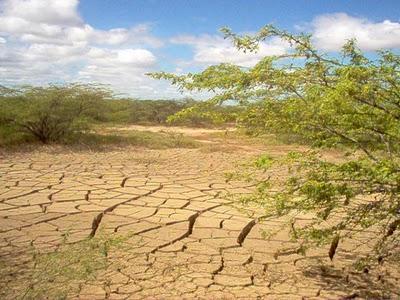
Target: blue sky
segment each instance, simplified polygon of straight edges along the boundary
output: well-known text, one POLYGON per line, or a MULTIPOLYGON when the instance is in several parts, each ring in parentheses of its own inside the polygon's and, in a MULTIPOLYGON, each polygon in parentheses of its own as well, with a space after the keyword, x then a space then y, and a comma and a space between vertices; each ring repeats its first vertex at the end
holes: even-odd
POLYGON ((288 46, 278 39, 265 41, 257 54, 247 55, 238 52, 218 34, 219 27, 228 26, 237 32, 254 32, 264 25, 270 23, 294 32, 301 30, 314 34, 314 44, 323 51, 337 51, 346 39, 356 37, 362 50, 371 51, 383 48, 400 49, 400 1, 386 0, 319 0, 275 1, 259 0, 92 0, 0 0, 0 83, 9 85, 26 83, 40 84, 77 81, 106 83, 117 91, 141 98, 161 98, 182 97, 169 83, 155 81, 145 76, 146 72, 161 70, 178 73, 201 70, 210 65, 222 62, 228 62, 244 66, 252 66, 263 56, 288 52, 288 46))
POLYGON ((228 26, 237 31, 253 31, 268 23, 272 23, 290 30, 294 25, 310 21, 317 15, 342 12, 358 17, 365 17, 372 21, 378 22, 387 19, 396 21, 400 20, 400 1, 392 0, 287 0, 280 1, 272 0, 133 0, 82 0, 79 5, 79 10, 86 21, 94 26, 104 29, 115 27, 127 27, 139 23, 150 22, 156 25, 154 29, 156 34, 166 37, 184 32, 194 34, 213 33, 223 26, 228 26))

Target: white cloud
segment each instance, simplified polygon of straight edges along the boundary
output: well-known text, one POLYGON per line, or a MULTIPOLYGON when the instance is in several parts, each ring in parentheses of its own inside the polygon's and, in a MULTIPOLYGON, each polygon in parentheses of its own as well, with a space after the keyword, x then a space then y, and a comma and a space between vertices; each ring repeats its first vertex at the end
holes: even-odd
MULTIPOLYGON (((313 35, 313 40, 317 48, 324 50, 335 51, 340 50, 346 41, 352 38, 357 39, 357 43, 360 48, 364 50, 375 50, 385 48, 400 48, 400 23, 387 20, 380 22, 373 22, 363 18, 358 18, 350 16, 344 13, 319 15, 314 20, 305 27, 295 27, 311 31, 313 35)), ((208 65, 227 62, 247 67, 252 66, 265 56, 285 54, 290 48, 288 44, 277 38, 273 38, 261 43, 259 49, 256 53, 244 53, 236 49, 229 40, 225 40, 221 36, 215 35, 202 35, 198 36, 188 35, 184 35, 171 38, 170 43, 188 45, 193 48, 193 57, 191 61, 181 61, 180 66, 193 65, 208 65)))
POLYGON ((163 42, 151 34, 151 24, 141 24, 128 28, 112 28, 108 30, 99 30, 84 22, 78 12, 79 0, 0 0, 0 84, 20 84, 24 83, 41 84, 52 82, 77 81, 98 82, 110 84, 121 92, 126 92, 141 96, 156 94, 160 91, 159 83, 148 78, 145 73, 156 70, 157 60, 151 49, 163 46, 163 42))
POLYGON ((156 60, 155 56, 149 51, 144 49, 123 49, 116 52, 118 61, 127 65, 131 65, 132 64, 136 66, 150 66, 154 64, 156 60))
POLYGON ((367 19, 354 17, 348 15, 344 13, 337 13, 335 14, 328 14, 319 16, 314 19, 311 24, 314 42, 317 47, 321 49, 335 51, 340 49, 347 40, 355 38, 359 47, 364 50, 376 50, 384 48, 400 48, 400 23, 387 20, 380 22, 373 22, 367 19))
POLYGON ((198 64, 207 65, 221 63, 232 63, 238 65, 247 67, 255 65, 260 59, 266 56, 285 54, 289 48, 288 44, 277 38, 271 39, 265 42, 260 43, 260 46, 257 52, 253 53, 245 53, 234 47, 231 41, 227 40, 220 36, 214 35, 206 35, 196 36, 186 35, 184 36, 178 36, 171 39, 171 43, 189 45, 194 48, 193 64, 198 64))
POLYGON ((16 24, 20 20, 29 21, 33 23, 40 24, 58 25, 61 24, 73 26, 76 26, 82 23, 80 16, 77 14, 76 10, 79 0, 7 0, 3 0, 0 8, 3 11, 3 15, 8 16, 10 23, 14 20, 16 24))
MULTIPOLYGON (((39 84, 54 82, 72 81, 99 82, 109 84, 120 92, 125 92, 137 97, 172 97, 180 95, 169 83, 151 79, 144 74, 161 69, 158 64, 162 60, 155 55, 160 52, 157 48, 164 46, 163 41, 152 34, 152 24, 140 24, 127 28, 98 29, 85 22, 78 12, 79 0, 0 0, 0 84, 20 84, 24 83, 39 84)), ((361 48, 365 50, 373 50, 381 48, 400 48, 400 23, 392 21, 374 22, 340 13, 317 16, 308 26, 308 30, 314 33, 314 41, 319 48, 327 50, 338 50, 348 38, 356 38, 361 48)), ((193 51, 193 57, 188 61, 177 62, 174 67, 179 74, 184 74, 191 66, 199 67, 226 62, 248 67, 254 65, 264 56, 284 54, 290 50, 289 45, 276 38, 270 39, 260 44, 259 52, 253 53, 244 53, 236 49, 231 42, 218 35, 180 35, 170 39, 169 43, 189 46, 193 51)))
POLYGON ((153 80, 143 74, 155 67, 157 60, 153 53, 145 49, 107 49, 92 47, 87 56, 87 63, 78 73, 77 80, 85 82, 105 82, 111 85, 120 91, 126 92, 135 97, 149 97, 158 96, 157 90, 163 90, 160 87, 162 83, 153 80))
POLYGON ((88 54, 88 67, 97 69, 104 68, 115 69, 116 71, 122 68, 129 70, 130 69, 145 69, 154 66, 156 62, 156 58, 150 51, 143 49, 127 49, 113 50, 108 49, 92 48, 88 54))
POLYGON ((160 47, 164 43, 150 34, 151 27, 147 24, 142 24, 129 28, 113 28, 109 30, 98 30, 89 25, 84 23, 79 16, 77 9, 79 3, 78 0, 4 0, 0 6, 0 32, 11 37, 24 42, 35 43, 69 44, 80 43, 90 44, 88 43, 111 45, 137 45, 144 44, 154 47, 160 47))

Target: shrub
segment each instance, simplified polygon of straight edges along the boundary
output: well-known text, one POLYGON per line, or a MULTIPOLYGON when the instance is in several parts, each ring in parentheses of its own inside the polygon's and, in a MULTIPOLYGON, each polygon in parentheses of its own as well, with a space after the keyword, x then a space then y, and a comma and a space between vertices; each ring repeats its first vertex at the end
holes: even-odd
POLYGON ((88 125, 88 120, 100 119, 104 112, 104 100, 112 95, 109 91, 97 86, 72 84, 64 86, 35 87, 27 86, 12 90, 8 89, 3 89, 0 95, 0 102, 3 108, 1 112, 0 120, 0 126, 7 126, 19 132, 25 133, 34 137, 43 143, 59 141, 66 137, 69 134, 87 129, 88 125))
MULTIPOLYGON (((290 215, 294 213, 314 213, 316 220, 300 228, 290 227, 293 237, 301 242, 303 249, 327 243, 331 243, 329 255, 331 260, 343 240, 352 238, 354 232, 374 231, 374 252, 364 259, 371 265, 391 261, 399 261, 400 225, 400 56, 390 51, 379 51, 369 58, 360 51, 353 40, 347 42, 340 53, 331 56, 320 52, 313 47, 310 34, 294 35, 271 26, 267 26, 254 36, 239 36, 224 28, 225 38, 230 38, 237 47, 246 51, 256 51, 260 41, 271 38, 278 38, 292 46, 288 54, 262 58, 252 69, 226 64, 210 67, 199 74, 178 75, 163 73, 150 74, 155 78, 169 80, 183 89, 216 92, 214 97, 208 101, 208 105, 215 106, 228 101, 235 101, 248 107, 244 113, 244 125, 254 132, 270 132, 297 136, 317 149, 323 147, 346 147, 350 154, 344 162, 331 162, 314 152, 289 154, 287 159, 277 163, 287 165, 289 175, 286 182, 281 182, 279 192, 271 188, 271 180, 260 180, 258 192, 249 199, 262 205, 266 211, 266 215, 290 215)), ((269 165, 258 165, 262 169, 268 169, 269 165)))

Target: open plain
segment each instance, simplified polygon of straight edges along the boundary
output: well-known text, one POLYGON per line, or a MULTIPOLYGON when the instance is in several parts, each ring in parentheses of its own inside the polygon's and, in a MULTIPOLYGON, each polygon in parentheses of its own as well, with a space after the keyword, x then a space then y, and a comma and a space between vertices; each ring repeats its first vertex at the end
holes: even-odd
MULTIPOLYGON (((156 150, 128 147, 99 151, 63 149, 59 147, 41 147, 32 152, 2 153, 0 167, 0 252, 1 258, 0 299, 55 299, 59 298, 84 299, 312 299, 394 298, 398 296, 400 282, 397 274, 386 269, 368 273, 347 272, 351 256, 344 246, 332 262, 328 260, 326 250, 315 250, 304 256, 293 251, 296 245, 281 227, 287 220, 275 218, 259 221, 262 211, 254 207, 243 207, 236 200, 239 195, 251 193, 254 187, 245 181, 227 181, 224 174, 265 151, 274 156, 287 152, 290 147, 279 145, 243 145, 237 140, 227 140, 222 132, 218 138, 197 130, 183 133, 199 139, 201 146, 191 149, 180 148, 156 150), (57 260, 42 261, 44 253, 56 253, 68 248, 79 257, 78 261, 61 259, 70 262, 71 266, 60 266, 57 260), (80 244, 97 239, 116 246, 109 246, 100 260, 92 259, 92 252, 104 249, 80 244), (90 276, 79 278, 80 268, 71 268, 59 278, 48 278, 58 270, 83 263, 90 276), (272 238, 265 240, 265 232, 276 232, 272 238)), ((359 252, 368 251, 368 236, 355 243, 351 247, 361 246, 359 252)))

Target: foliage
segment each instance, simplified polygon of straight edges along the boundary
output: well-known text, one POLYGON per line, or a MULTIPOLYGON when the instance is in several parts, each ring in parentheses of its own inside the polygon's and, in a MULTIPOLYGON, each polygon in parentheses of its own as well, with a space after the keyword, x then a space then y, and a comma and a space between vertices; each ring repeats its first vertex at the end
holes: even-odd
POLYGON ((8 125, 0 125, 0 147, 7 146, 17 146, 21 144, 27 143, 31 143, 35 141, 35 138, 28 134, 24 132, 20 132, 16 126, 8 125))
POLYGON ((119 123, 142 124, 165 124, 168 116, 173 114, 184 108, 186 104, 184 101, 174 100, 145 100, 123 99, 115 99, 112 101, 107 101, 107 111, 105 115, 105 121, 110 122, 119 123))
POLYGON ((202 126, 220 125, 227 122, 232 122, 234 114, 238 109, 234 107, 221 107, 218 112, 204 108, 201 115, 198 108, 204 106, 202 103, 189 98, 178 100, 143 100, 121 99, 117 99, 107 102, 107 112, 105 116, 107 122, 149 125, 153 124, 160 125, 178 125, 193 126, 197 127, 202 126), (194 114, 190 114, 194 107, 196 107, 194 114), (186 118, 181 118, 184 113, 186 118), (220 118, 223 114, 226 118, 220 118))
MULTIPOLYGON (((214 92, 215 96, 207 102, 209 106, 216 106, 228 101, 233 101, 248 108, 239 117, 239 121, 253 133, 270 133, 295 135, 315 149, 329 147, 345 147, 349 155, 342 161, 328 160, 316 152, 291 153, 286 160, 276 163, 287 167, 289 175, 286 181, 280 183, 281 190, 273 192, 271 188, 271 178, 259 181, 259 191, 249 199, 264 206, 268 214, 287 215, 293 213, 315 213, 315 222, 297 230, 291 229, 293 236, 306 247, 330 243, 332 259, 344 239, 352 237, 352 229, 376 231, 374 252, 371 257, 375 263, 382 263, 399 256, 400 232, 400 76, 400 57, 391 51, 379 51, 367 57, 357 48, 354 40, 347 41, 340 53, 330 55, 322 53, 312 46, 312 36, 305 34, 295 35, 268 25, 253 36, 238 36, 225 27, 222 32, 240 49, 247 51, 257 51, 259 42, 271 38, 279 38, 291 47, 287 54, 262 58, 253 68, 244 68, 228 64, 222 64, 210 67, 198 74, 177 75, 161 72, 150 75, 155 78, 168 80, 182 89, 214 92)), ((264 169, 269 167, 260 163, 258 167, 264 169)))
POLYGON ((126 130, 126 132, 122 130, 104 129, 102 130, 98 130, 94 133, 81 133, 69 136, 64 142, 65 145, 79 145, 94 150, 99 150, 103 147, 109 148, 115 146, 129 146, 142 147, 152 149, 184 148, 195 148, 200 145, 192 138, 179 133, 163 132, 140 131, 136 130, 126 130))
POLYGON ((238 106, 227 105, 223 106, 217 106, 213 105, 208 102, 188 102, 189 105, 172 115, 168 116, 167 122, 171 124, 178 124, 182 125, 198 127, 203 126, 216 125, 220 126, 225 124, 234 123, 239 113, 241 112, 242 108, 238 106))
MULTIPOLYGON (((221 120, 216 121, 212 116, 204 114, 202 117, 197 114, 187 118, 183 121, 175 119, 171 116, 180 111, 195 106, 197 102, 191 99, 175 100, 140 100, 116 98, 111 91, 102 86, 96 85, 70 84, 68 85, 52 85, 45 87, 24 86, 13 88, 0 87, 0 146, 9 146, 38 141, 45 143, 58 142, 70 144, 74 142, 81 141, 83 136, 89 139, 88 143, 96 140, 100 142, 120 141, 122 137, 111 138, 97 137, 89 133, 95 124, 111 123, 116 124, 167 125, 170 124, 193 126, 209 126, 216 123, 220 124, 221 120)), ((221 109, 224 113, 233 110, 227 107, 221 109)), ((131 144, 133 137, 127 142, 131 144)), ((142 144, 138 138, 139 145, 142 144)))
MULTIPOLYGON (((170 117, 168 122, 177 123, 183 123, 192 122, 192 125, 196 125, 199 121, 214 124, 222 124, 235 122, 238 115, 242 110, 241 105, 224 105, 230 100, 236 100, 231 93, 227 92, 228 93, 223 93, 207 101, 194 103, 193 101, 191 106, 186 107, 170 117)), ((148 75, 156 79, 164 79, 169 80, 174 84, 178 86, 180 90, 206 90, 210 92, 215 92, 219 89, 230 88, 224 85, 225 76, 232 77, 236 74, 240 74, 241 72, 240 68, 227 64, 222 64, 215 67, 210 67, 200 74, 176 75, 163 72, 157 73, 149 73, 148 75), (222 80, 218 79, 221 75, 222 80)))
POLYGON ((47 143, 61 140, 69 134, 86 129, 89 119, 99 119, 103 113, 105 99, 111 97, 111 93, 102 87, 85 85, 71 84, 73 85, 61 86, 37 87, 27 86, 12 90, 8 89, 3 91, 0 95, 0 103, 2 107, 0 120, 2 125, 33 136, 43 143, 47 143))

